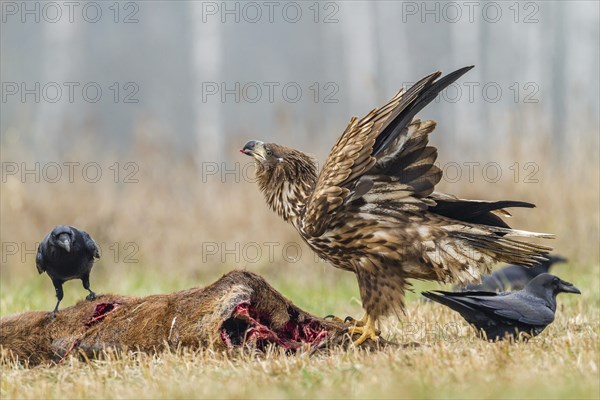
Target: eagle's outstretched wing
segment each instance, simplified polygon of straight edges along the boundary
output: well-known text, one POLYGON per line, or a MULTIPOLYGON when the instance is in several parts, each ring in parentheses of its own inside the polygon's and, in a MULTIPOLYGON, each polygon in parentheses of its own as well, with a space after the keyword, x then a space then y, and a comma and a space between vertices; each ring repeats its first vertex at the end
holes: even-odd
MULTIPOLYGON (((330 152, 319 176, 314 190, 307 203, 303 229, 310 236, 317 237, 323 234, 335 213, 341 206, 359 198, 368 192, 376 185, 371 178, 365 177, 365 173, 371 171, 378 161, 382 159, 382 165, 377 167, 396 167, 391 165, 385 166, 385 159, 398 160, 397 154, 388 154, 388 147, 393 147, 396 151, 408 154, 416 144, 419 149, 420 140, 427 140, 427 133, 433 129, 434 124, 431 122, 431 129, 413 130, 421 132, 422 136, 410 143, 411 135, 400 135, 412 121, 415 115, 437 96, 437 94, 473 67, 469 66, 460 69, 437 80, 442 73, 437 72, 425 77, 406 91, 402 90, 388 103, 380 109, 375 109, 361 119, 353 117, 346 129, 330 152), (407 143, 398 143, 399 139, 407 143)), ((437 171, 430 185, 433 192, 433 185, 438 182, 442 174, 437 171)), ((416 193, 423 192, 419 188, 405 186, 406 191, 416 193)), ((434 161, 435 159, 435 148, 427 148, 434 161)), ((429 162, 430 156, 426 155, 425 159, 429 162)))

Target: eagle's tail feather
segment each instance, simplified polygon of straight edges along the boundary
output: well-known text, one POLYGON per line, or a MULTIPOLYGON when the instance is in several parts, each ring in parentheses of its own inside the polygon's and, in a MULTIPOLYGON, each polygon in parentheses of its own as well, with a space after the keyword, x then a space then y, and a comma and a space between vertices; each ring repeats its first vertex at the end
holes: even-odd
MULTIPOLYGON (((480 278, 481 274, 488 273, 492 265, 498 262, 502 262, 529 267, 534 266, 547 259, 550 248, 539 244, 525 242, 507 237, 514 232, 510 229, 500 228, 472 224, 453 224, 444 226, 445 235, 423 243, 425 247, 425 261, 431 265, 436 272, 438 280, 446 282, 454 281, 464 285, 480 278), (503 229, 507 231, 506 236, 497 235, 495 229, 503 229)), ((517 231, 528 237, 536 237, 540 234, 517 231)))
POLYGON ((449 197, 445 199, 439 197, 440 195, 436 193, 431 197, 437 204, 428 210, 442 216, 456 220, 476 224, 504 228, 497 230, 498 233, 507 234, 506 229, 510 229, 510 226, 497 215, 510 216, 504 209, 509 207, 534 208, 534 204, 526 202, 505 200, 501 201, 485 201, 458 199, 449 197))
MULTIPOLYGON (((490 257, 493 261, 509 263, 528 267, 537 265, 540 261, 545 261, 551 248, 543 245, 516 240, 506 237, 499 237, 493 234, 486 235, 482 234, 455 233, 454 237, 458 239, 462 239, 468 248, 473 250, 467 250, 485 254, 490 257)), ((530 236, 534 236, 533 232, 530 236)))

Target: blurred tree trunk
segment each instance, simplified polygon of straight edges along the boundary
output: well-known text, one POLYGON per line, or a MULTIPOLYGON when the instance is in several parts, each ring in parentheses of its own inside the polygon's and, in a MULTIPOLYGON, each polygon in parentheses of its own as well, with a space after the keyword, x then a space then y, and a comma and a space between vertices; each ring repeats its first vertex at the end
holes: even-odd
MULTIPOLYGON (((33 131, 35 145, 42 149, 41 158, 52 159, 63 153, 68 142, 65 127, 73 118, 73 108, 81 108, 81 84, 75 88, 77 102, 76 100, 73 105, 68 102, 68 89, 64 86, 64 82, 73 82, 80 78, 75 76, 80 67, 77 62, 81 49, 77 44, 81 38, 76 32, 78 25, 62 20, 56 23, 47 23, 41 24, 43 28, 42 43, 39 56, 42 59, 38 61, 41 67, 39 79, 25 80, 27 90, 34 90, 36 83, 40 86, 35 90, 39 95, 38 112, 33 113, 34 118, 33 131), (55 86, 59 88, 61 96, 58 101, 54 102, 55 94, 60 94, 53 89, 43 90, 46 85, 49 89, 55 86)), ((29 104, 33 103, 34 95, 28 95, 27 100, 29 104)))
POLYGON ((203 94, 207 85, 219 85, 219 79, 222 78, 221 72, 222 64, 222 34, 221 30, 222 24, 214 20, 203 22, 202 8, 203 2, 189 2, 190 11, 193 16, 193 22, 192 61, 194 65, 195 77, 193 84, 195 88, 194 102, 195 106, 195 124, 194 131, 196 132, 197 142, 196 160, 199 165, 204 162, 216 162, 223 159, 224 153, 225 134, 222 121, 222 105, 220 101, 220 96, 212 96, 208 100, 203 94))
POLYGON ((551 57, 553 69, 552 74, 553 89, 551 98, 552 104, 552 133, 557 155, 562 154, 565 143, 564 133, 566 128, 565 123, 567 117, 565 100, 568 94, 566 91, 566 55, 567 51, 566 46, 566 42, 565 19, 568 12, 564 2, 552 2, 552 15, 554 22, 552 25, 552 32, 553 52, 551 57))

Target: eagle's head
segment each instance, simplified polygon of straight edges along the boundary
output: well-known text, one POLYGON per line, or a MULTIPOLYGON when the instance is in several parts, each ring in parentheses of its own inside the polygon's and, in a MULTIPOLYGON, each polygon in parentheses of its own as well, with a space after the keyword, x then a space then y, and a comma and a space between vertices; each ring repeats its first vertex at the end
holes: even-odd
POLYGON ((285 159, 284 157, 287 156, 291 149, 272 143, 263 143, 262 141, 252 140, 245 144, 241 152, 254 158, 257 164, 257 168, 264 170, 281 169, 285 167, 284 163, 285 159))
POLYGON ((256 180, 270 207, 286 220, 301 214, 306 198, 311 194, 317 180, 317 165, 314 159, 308 155, 300 151, 284 146, 273 143, 265 143, 255 140, 251 140, 239 151, 251 157, 256 161, 256 180))
POLYGON ((257 178, 260 184, 276 179, 281 182, 286 181, 294 182, 300 178, 313 180, 316 176, 316 171, 317 167, 314 159, 308 155, 300 151, 284 146, 273 143, 265 143, 255 140, 251 140, 245 144, 241 152, 255 159, 257 168, 257 178))

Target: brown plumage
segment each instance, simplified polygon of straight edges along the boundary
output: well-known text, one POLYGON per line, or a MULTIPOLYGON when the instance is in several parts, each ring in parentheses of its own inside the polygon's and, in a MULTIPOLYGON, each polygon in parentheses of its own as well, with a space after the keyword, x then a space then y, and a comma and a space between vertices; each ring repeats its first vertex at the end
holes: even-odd
POLYGON ((546 237, 550 235, 513 230, 499 217, 511 215, 502 208, 509 207, 535 207, 529 203, 514 201, 483 201, 465 200, 433 191, 442 176, 441 170, 434 165, 438 149, 428 145, 428 135, 435 129, 435 122, 413 118, 442 90, 473 67, 465 67, 441 78, 440 71, 427 76, 406 91, 402 90, 380 109, 375 109, 361 119, 354 117, 333 147, 319 174, 314 159, 299 151, 278 144, 253 141, 247 143, 242 152, 255 158, 257 165, 257 182, 270 207, 286 221, 291 223, 314 251, 336 267, 356 273, 366 315, 350 332, 362 334, 357 343, 376 336, 376 320, 403 307, 404 292, 409 286, 407 279, 412 278, 445 282, 450 281, 467 282, 479 279, 481 272, 488 272, 490 265, 497 261, 529 266, 544 258, 549 248, 512 239, 511 236, 546 237))

